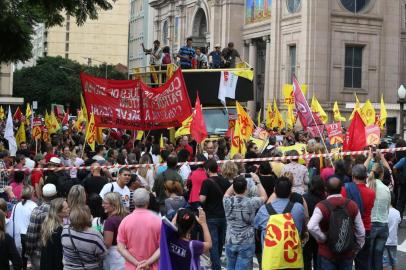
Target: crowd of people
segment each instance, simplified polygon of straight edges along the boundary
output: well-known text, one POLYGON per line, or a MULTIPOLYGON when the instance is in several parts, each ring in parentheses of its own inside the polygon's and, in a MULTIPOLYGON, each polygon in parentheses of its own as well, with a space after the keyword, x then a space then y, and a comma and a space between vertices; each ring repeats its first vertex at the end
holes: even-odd
POLYGON ((175 145, 165 138, 163 147, 157 138, 148 135, 142 142, 124 133, 120 138, 105 137, 105 145, 96 145, 96 152, 80 148, 84 141, 84 135, 64 127, 61 133, 53 135, 51 141, 38 151, 33 143, 21 142, 15 157, 11 157, 6 148, 0 151, 0 269, 46 269, 86 270, 101 269, 201 269, 200 256, 206 253, 210 258, 210 269, 253 269, 254 256, 262 269, 352 269, 353 265, 360 270, 397 269, 397 232, 405 205, 406 177, 406 153, 401 151, 381 153, 380 149, 406 146, 406 142, 397 136, 391 144, 383 142, 378 146, 366 149, 366 153, 352 156, 316 157, 307 160, 294 150, 283 153, 279 146, 306 143, 306 153, 322 153, 324 148, 320 141, 299 133, 285 133, 283 142, 277 143, 272 135, 268 146, 261 153, 253 142, 248 142, 246 155, 229 156, 230 141, 223 137, 198 145, 187 136, 180 137, 175 145), (241 158, 258 158, 278 158, 271 161, 241 162, 241 158), (89 166, 90 170, 82 169, 78 166, 89 166))

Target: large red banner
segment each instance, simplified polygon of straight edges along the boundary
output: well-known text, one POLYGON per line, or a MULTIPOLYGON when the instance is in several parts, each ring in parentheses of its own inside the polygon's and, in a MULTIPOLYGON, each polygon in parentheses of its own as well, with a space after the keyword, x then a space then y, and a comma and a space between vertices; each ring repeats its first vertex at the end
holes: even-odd
POLYGON ((180 126, 184 120, 192 114, 192 109, 187 91, 180 68, 178 69, 170 79, 163 85, 157 88, 151 88, 139 80, 108 80, 94 77, 84 73, 80 73, 83 91, 87 109, 89 113, 93 112, 96 126, 103 127, 120 128, 130 130, 152 130, 180 126))

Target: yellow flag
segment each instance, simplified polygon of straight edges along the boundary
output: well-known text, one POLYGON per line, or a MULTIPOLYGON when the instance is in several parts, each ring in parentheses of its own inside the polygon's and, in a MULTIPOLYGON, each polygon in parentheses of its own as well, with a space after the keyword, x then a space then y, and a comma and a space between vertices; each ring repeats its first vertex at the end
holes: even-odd
POLYGON ((163 137, 163 134, 161 134, 160 141, 160 150, 164 150, 165 148, 163 137))
POLYGON ((236 64, 236 68, 237 70, 234 70, 231 72, 240 77, 241 77, 245 78, 251 81, 252 81, 254 77, 254 73, 253 70, 247 68, 244 62, 241 62, 236 64), (239 68, 241 70, 238 70, 239 68))
POLYGON ((86 122, 87 122, 89 118, 86 105, 82 94, 81 97, 81 109, 82 115, 86 122))
POLYGON ((150 70, 152 77, 153 81, 150 83, 156 83, 154 84, 158 83, 158 76, 156 72, 155 66, 154 65, 150 65, 150 70))
POLYGON ((380 107, 380 114, 379 125, 382 129, 384 127, 386 123, 387 113, 386 107, 384 102, 383 95, 381 96, 380 107))
MULTIPOLYGON (((284 102, 286 106, 294 106, 293 86, 292 84, 286 84, 284 85, 283 86, 282 91, 284 98, 284 102)), ((306 96, 307 90, 307 85, 303 85, 305 84, 301 85, 301 89, 304 96, 306 96)))
POLYGON ((250 117, 238 101, 236 101, 237 113, 239 123, 240 121, 239 125, 241 129, 241 133, 242 139, 247 140, 250 138, 253 132, 254 128, 254 123, 250 117))
POLYGON ((141 75, 141 69, 138 67, 137 67, 133 69, 133 71, 135 79, 142 80, 140 73, 141 75))
POLYGON ((273 116, 273 112, 271 106, 272 105, 268 103, 267 105, 266 116, 266 126, 269 130, 271 128, 273 116))
POLYGON ((231 143, 230 156, 231 160, 233 158, 235 154, 239 153, 243 155, 244 156, 247 150, 246 149, 245 141, 241 132, 242 131, 242 127, 240 126, 240 122, 238 119, 235 124, 235 126, 233 136, 231 143))
POLYGON ((361 116, 361 110, 360 103, 356 94, 355 92, 356 104, 355 102, 354 110, 353 110, 351 115, 350 116, 349 120, 353 120, 352 119, 356 111, 358 111, 360 114, 361 116))
POLYGON ((140 130, 141 131, 137 131, 136 140, 137 140, 141 141, 144 134, 144 131, 140 130))
POLYGON ((102 145, 104 144, 103 135, 103 128, 99 127, 97 127, 96 132, 96 140, 97 144, 102 145))
POLYGON ((85 138, 85 142, 89 145, 93 152, 94 151, 95 151, 96 134, 96 130, 94 116, 92 112, 90 118, 88 125, 87 126, 85 138))
POLYGON ((87 122, 86 118, 85 120, 83 109, 81 110, 80 111, 78 117, 75 123, 75 126, 78 131, 81 131, 82 129, 82 124, 83 122, 87 122))
POLYGON ((167 76, 166 80, 170 80, 168 79, 171 78, 175 70, 175 68, 174 64, 168 64, 167 67, 166 76, 167 76))
POLYGON ((60 128, 59 122, 58 122, 53 110, 49 116, 49 126, 47 127, 48 129, 49 134, 57 133, 57 132, 60 128))
POLYGON ((44 118, 45 125, 49 131, 49 127, 51 126, 50 120, 50 117, 47 111, 48 110, 46 110, 44 118))
POLYGON ((361 110, 361 114, 363 117, 364 123, 367 125, 371 125, 375 123, 375 110, 372 104, 368 98, 361 110))
POLYGON ((24 121, 21 121, 21 123, 15 137, 16 139, 17 146, 19 146, 21 142, 26 142, 26 138, 25 125, 24 121))
POLYGON ((0 120, 4 120, 5 119, 5 115, 4 110, 2 106, 0 106, 0 120))
POLYGON ((31 104, 27 103, 26 108, 26 112, 25 117, 27 125, 29 125, 31 121, 32 110, 31 111, 30 105, 31 104))
POLYGON ((317 114, 324 125, 325 124, 328 122, 328 117, 324 110, 317 99, 317 98, 313 95, 311 103, 311 108, 312 112, 317 114))
POLYGON ((335 101, 333 108, 333 113, 334 121, 337 122, 346 121, 346 118, 341 116, 341 114, 339 110, 339 107, 337 101, 335 101))
POLYGON ((190 125, 192 121, 193 117, 192 116, 194 115, 192 115, 190 116, 182 122, 182 126, 176 130, 175 134, 175 138, 177 138, 185 135, 189 135, 190 133, 190 125))
POLYGON ((285 124, 281 114, 277 106, 276 99, 274 99, 273 108, 273 110, 274 118, 273 118, 271 127, 272 129, 275 128, 281 129, 285 127, 285 124))
POLYGON ((261 115, 262 109, 260 109, 257 116, 257 126, 260 127, 261 121, 261 115))
POLYGON ((293 106, 288 106, 288 108, 286 116, 286 125, 289 129, 293 129, 295 125, 296 121, 296 120, 293 110, 293 106))

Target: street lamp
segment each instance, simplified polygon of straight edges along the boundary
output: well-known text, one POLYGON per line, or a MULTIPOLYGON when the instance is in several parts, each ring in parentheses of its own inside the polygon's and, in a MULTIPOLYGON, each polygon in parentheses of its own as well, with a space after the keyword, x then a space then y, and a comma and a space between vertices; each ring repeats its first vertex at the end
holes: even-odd
POLYGON ((397 91, 398 97, 398 102, 400 105, 400 132, 403 139, 404 136, 404 105, 406 102, 406 89, 402 84, 397 91))

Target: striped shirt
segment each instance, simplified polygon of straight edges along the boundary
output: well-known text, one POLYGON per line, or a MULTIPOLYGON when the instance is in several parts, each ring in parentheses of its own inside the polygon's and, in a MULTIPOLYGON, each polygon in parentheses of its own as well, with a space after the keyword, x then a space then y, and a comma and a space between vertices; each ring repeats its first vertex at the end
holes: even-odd
POLYGON ((104 243, 102 235, 98 232, 92 228, 89 228, 84 231, 77 231, 70 227, 70 231, 72 239, 71 241, 67 224, 63 229, 61 237, 62 241, 63 251, 63 258, 64 270, 72 270, 83 269, 82 262, 86 270, 99 270, 103 269, 102 263, 103 259, 107 254, 107 249, 104 243), (77 249, 76 251, 72 244, 73 240, 74 245, 77 249))
POLYGON ((183 56, 187 56, 190 58, 188 59, 180 58, 180 61, 181 67, 186 68, 184 67, 188 68, 192 67, 192 64, 191 59, 196 55, 193 47, 184 46, 182 47, 181 47, 179 51, 179 55, 183 56))

